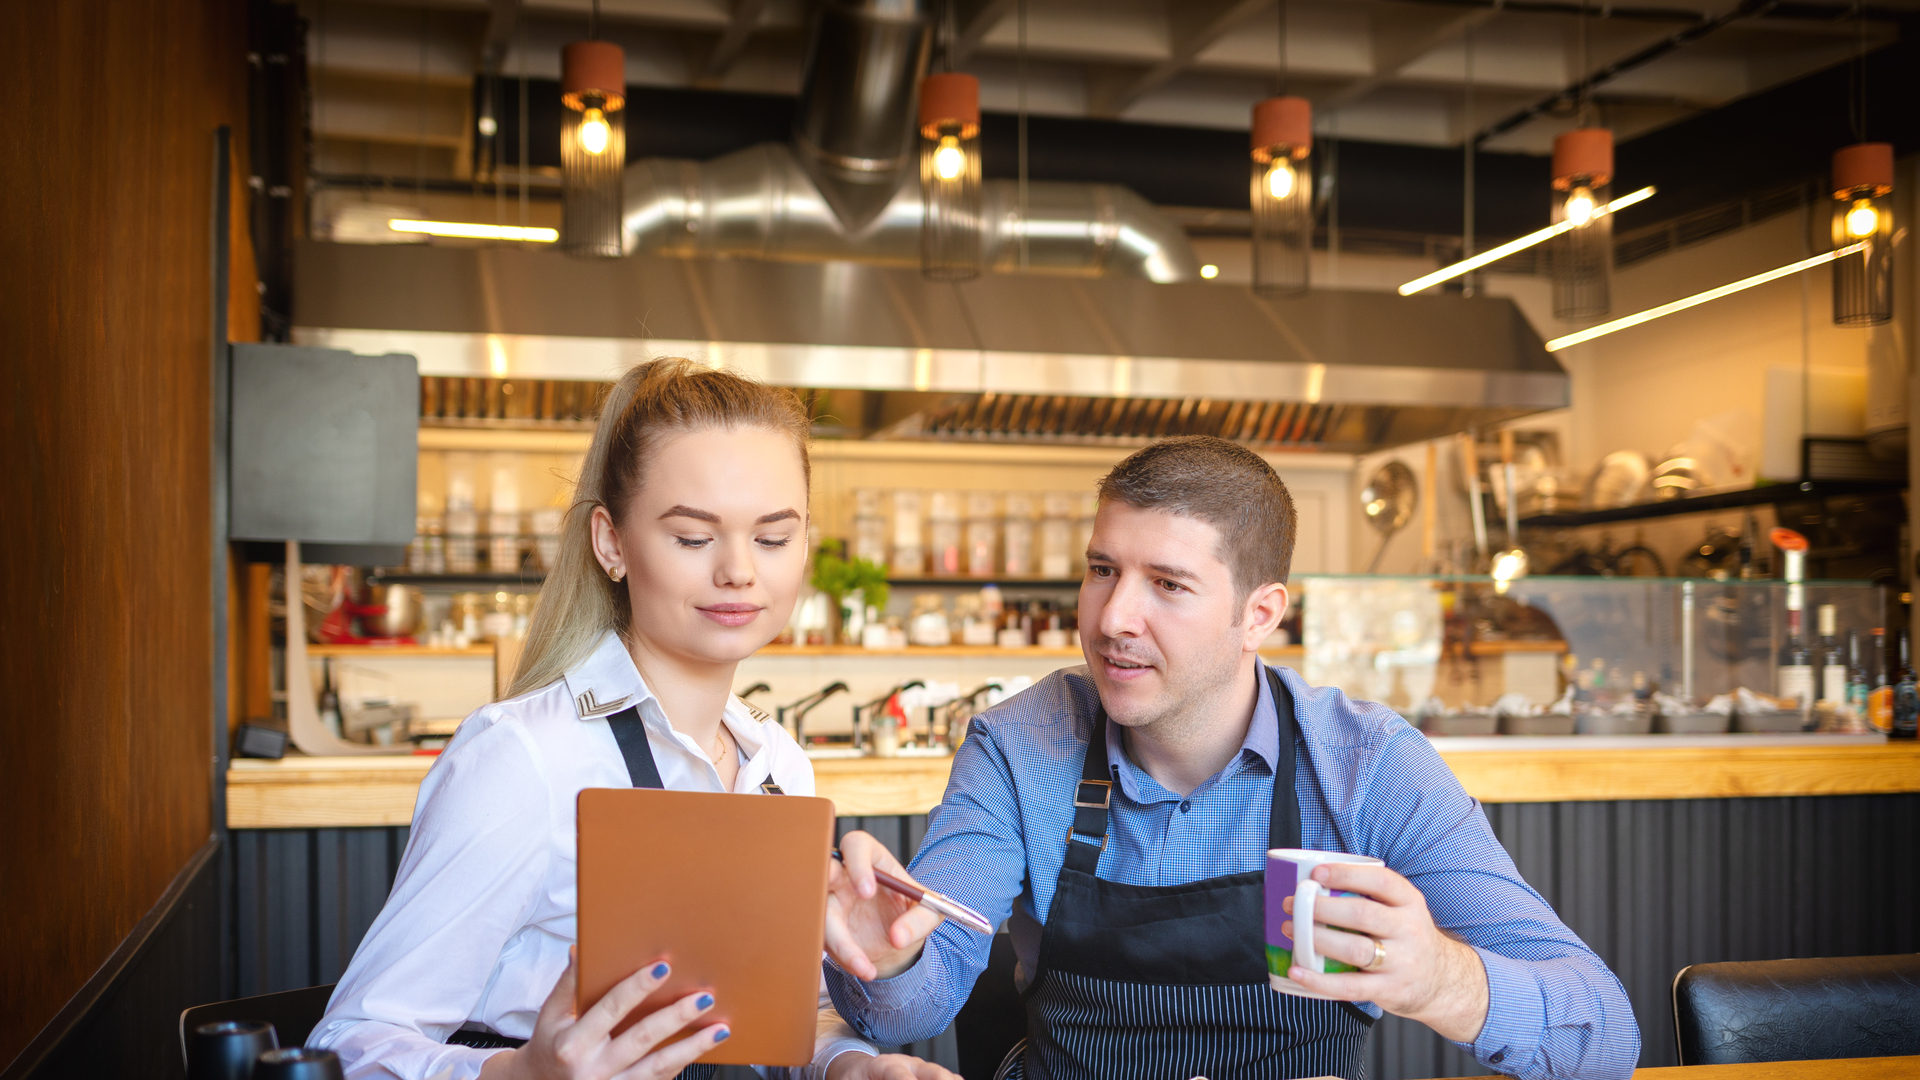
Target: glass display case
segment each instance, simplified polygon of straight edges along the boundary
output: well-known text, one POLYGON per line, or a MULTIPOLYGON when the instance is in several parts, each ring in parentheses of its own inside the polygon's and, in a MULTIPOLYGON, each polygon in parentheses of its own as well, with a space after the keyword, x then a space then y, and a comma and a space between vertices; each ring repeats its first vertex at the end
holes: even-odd
POLYGON ((1672 578, 1528 577, 1502 584, 1483 576, 1314 576, 1297 577, 1292 585, 1302 604, 1303 673, 1309 682, 1389 705, 1433 735, 1604 734, 1824 731, 1864 732, 1885 724, 1875 691, 1900 679, 1885 587, 1863 581, 1720 581, 1672 578))

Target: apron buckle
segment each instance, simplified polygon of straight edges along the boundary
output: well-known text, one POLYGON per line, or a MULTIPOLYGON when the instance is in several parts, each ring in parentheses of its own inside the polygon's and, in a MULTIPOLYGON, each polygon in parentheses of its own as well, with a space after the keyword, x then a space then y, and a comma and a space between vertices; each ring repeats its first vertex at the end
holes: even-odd
POLYGON ((1109 809, 1113 782, 1105 780, 1083 780, 1079 781, 1073 806, 1079 808, 1105 810, 1109 809), (1097 795, 1099 801, 1093 801, 1090 795, 1097 795), (1090 793, 1089 788, 1098 789, 1090 793))

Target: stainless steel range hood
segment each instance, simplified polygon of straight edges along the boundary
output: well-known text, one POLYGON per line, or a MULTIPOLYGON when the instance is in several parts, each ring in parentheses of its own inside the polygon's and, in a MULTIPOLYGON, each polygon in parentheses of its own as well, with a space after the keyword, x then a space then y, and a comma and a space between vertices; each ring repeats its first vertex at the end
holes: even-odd
POLYGON ((930 282, 914 272, 855 262, 816 263, 634 256, 618 260, 574 260, 548 250, 304 242, 296 251, 295 341, 365 352, 412 352, 423 375, 610 380, 635 361, 677 354, 733 368, 778 385, 827 391, 836 426, 852 436, 1036 441, 1132 441, 1188 431, 1214 433, 1270 448, 1368 451, 1567 405, 1568 379, 1510 301, 1325 290, 1273 301, 1232 285, 992 273, 964 283, 930 282))

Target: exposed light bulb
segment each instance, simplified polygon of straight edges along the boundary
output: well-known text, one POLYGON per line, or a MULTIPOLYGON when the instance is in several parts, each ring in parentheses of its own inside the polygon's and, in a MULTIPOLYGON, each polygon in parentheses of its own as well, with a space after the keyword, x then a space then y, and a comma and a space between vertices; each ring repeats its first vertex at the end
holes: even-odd
POLYGON ((480 134, 485 137, 491 137, 497 133, 498 127, 496 119, 489 115, 483 115, 478 119, 477 127, 480 134))
POLYGON ((1878 232, 1879 216, 1868 200, 1862 199, 1856 201, 1850 211, 1846 214, 1845 221, 1848 234, 1855 238, 1867 238, 1878 232))
POLYGON ((580 145, 590 154, 599 155, 607 149, 610 138, 610 130, 603 111, 598 108, 587 108, 579 132, 580 145))
POLYGON ((1267 174, 1267 184, 1270 195, 1276 199, 1285 199, 1293 192, 1296 180, 1295 172, 1290 161, 1283 157, 1275 159, 1267 174))
POLYGON ((960 176, 965 167, 965 155, 955 135, 942 136, 934 155, 934 169, 939 178, 946 180, 953 180, 960 176))
POLYGON ((1566 219, 1576 227, 1585 226, 1594 216, 1596 207, 1592 191, 1585 187, 1576 187, 1565 203, 1566 219))
POLYGON ((1213 279, 1217 277, 1219 273, 1219 267, 1214 264, 1205 264, 1200 267, 1200 274, 1203 279, 1213 279))

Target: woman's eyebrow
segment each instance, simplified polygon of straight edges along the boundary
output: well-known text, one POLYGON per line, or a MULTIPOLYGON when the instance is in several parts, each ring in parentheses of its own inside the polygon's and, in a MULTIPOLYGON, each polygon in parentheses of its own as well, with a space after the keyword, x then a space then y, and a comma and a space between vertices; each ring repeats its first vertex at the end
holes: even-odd
MULTIPOLYGON (((721 523, 721 518, 713 512, 682 505, 675 505, 661 515, 661 520, 676 517, 684 517, 716 525, 721 523)), ((796 520, 801 517, 797 510, 790 508, 760 516, 756 521, 757 526, 790 519, 796 520)))
POLYGON ((712 512, 681 505, 675 505, 661 515, 661 520, 674 517, 685 517, 713 524, 719 524, 721 520, 719 516, 712 512))

